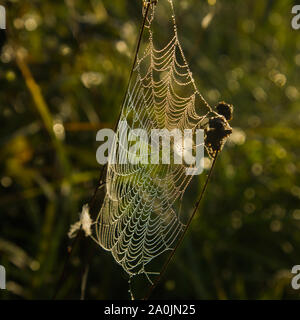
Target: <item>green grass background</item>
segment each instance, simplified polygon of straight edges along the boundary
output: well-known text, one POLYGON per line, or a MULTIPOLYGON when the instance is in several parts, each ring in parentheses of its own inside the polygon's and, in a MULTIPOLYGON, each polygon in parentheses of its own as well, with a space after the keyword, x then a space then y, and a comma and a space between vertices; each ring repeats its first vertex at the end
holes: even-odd
MULTIPOLYGON (((300 133, 300 32, 291 29, 291 9, 298 1, 174 0, 179 28, 179 35, 199 89, 212 106, 222 99, 235 105, 235 112, 232 124, 235 133, 222 152, 205 198, 186 238, 161 284, 153 294, 153 298, 230 299, 297 299, 300 293, 291 288, 291 268, 300 263, 300 166, 299 155, 300 133), (209 24, 203 27, 203 23, 210 12, 213 16, 209 24)), ((92 195, 100 170, 95 158, 96 145, 95 136, 99 127, 112 127, 116 121, 130 71, 134 48, 141 20, 141 0, 112 1, 108 0, 12 0, 0 2, 7 8, 8 21, 7 42, 2 46, 0 57, 0 262, 7 270, 7 290, 0 292, 1 299, 48 299, 52 297, 62 269, 69 241, 67 235, 70 224, 76 221, 81 207, 92 195)), ((88 246, 92 256, 86 292, 86 299, 128 299, 127 276, 108 253, 89 241, 88 246)), ((84 262, 85 246, 79 245, 70 262, 67 279, 63 282, 58 299, 79 299, 84 262)))

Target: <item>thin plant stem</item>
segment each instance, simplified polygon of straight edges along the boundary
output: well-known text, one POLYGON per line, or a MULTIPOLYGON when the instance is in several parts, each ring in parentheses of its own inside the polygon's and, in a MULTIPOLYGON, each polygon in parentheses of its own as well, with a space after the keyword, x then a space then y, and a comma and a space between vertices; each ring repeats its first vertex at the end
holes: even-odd
POLYGON ((68 248, 67 256, 66 256, 62 272, 60 276, 59 280, 53 295, 52 300, 54 300, 56 299, 62 285, 62 284, 67 277, 67 268, 69 264, 69 262, 75 247, 82 233, 82 231, 80 228, 77 235, 70 246, 68 248))
POLYGON ((58 156, 64 175, 70 175, 70 165, 61 142, 56 136, 53 130, 53 126, 54 122, 51 113, 47 104, 44 98, 40 87, 34 78, 30 69, 18 47, 14 44, 13 44, 16 54, 16 61, 19 68, 25 80, 26 85, 32 97, 35 106, 43 121, 45 127, 48 132, 58 156))
POLYGON ((85 295, 87 283, 88 276, 89 270, 89 265, 86 265, 85 268, 82 278, 81 287, 81 295, 80 300, 84 300, 85 299, 85 295))
POLYGON ((201 201, 202 200, 213 172, 216 162, 218 156, 218 152, 217 152, 213 160, 213 162, 209 172, 202 190, 200 194, 199 198, 196 203, 192 214, 189 219, 185 228, 174 249, 171 253, 168 258, 164 264, 160 273, 157 279, 150 288, 143 300, 148 300, 150 297, 152 293, 158 285, 162 279, 169 265, 177 250, 183 241, 186 234, 190 226, 193 219, 199 208, 201 201))

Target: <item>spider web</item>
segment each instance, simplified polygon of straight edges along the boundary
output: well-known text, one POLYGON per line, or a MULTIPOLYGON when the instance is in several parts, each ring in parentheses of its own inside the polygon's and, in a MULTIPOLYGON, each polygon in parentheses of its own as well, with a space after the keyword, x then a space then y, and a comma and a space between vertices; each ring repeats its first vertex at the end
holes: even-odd
MULTIPOLYGON (((185 164, 121 164, 109 164, 107 168, 106 183, 106 195, 101 209, 95 223, 96 242, 106 250, 110 251, 116 261, 131 276, 139 274, 148 274, 155 273, 145 269, 150 261, 164 252, 173 249, 175 244, 185 227, 184 221, 177 204, 182 198, 193 176, 186 175, 186 170, 189 166, 185 164)), ((147 35, 146 45, 142 53, 138 57, 121 112, 120 122, 126 120, 130 129, 142 128, 147 131, 149 137, 152 129, 180 129, 178 130, 204 128, 210 118, 217 115, 205 100, 198 90, 185 57, 179 40, 173 4, 173 0, 167 0, 170 8, 170 22, 173 28, 169 42, 162 48, 155 47, 152 24, 155 18, 155 11, 156 5, 151 5, 151 12, 147 18, 145 28, 147 35)), ((118 125, 116 145, 121 146, 120 127, 118 125)))

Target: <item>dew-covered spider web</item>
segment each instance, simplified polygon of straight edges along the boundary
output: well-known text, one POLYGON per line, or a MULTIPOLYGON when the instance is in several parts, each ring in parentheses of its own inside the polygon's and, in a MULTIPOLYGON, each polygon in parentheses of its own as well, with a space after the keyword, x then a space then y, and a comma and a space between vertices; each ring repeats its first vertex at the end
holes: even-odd
MULTIPOLYGON (((141 274, 149 275, 159 270, 151 270, 147 268, 150 261, 167 251, 172 251, 184 229, 186 218, 180 210, 180 203, 187 188, 194 176, 186 174, 186 169, 191 166, 185 163, 181 164, 120 164, 117 160, 117 164, 108 164, 106 176, 106 193, 102 207, 94 224, 94 240, 103 248, 111 252, 115 260, 130 276, 141 274)), ((172 0, 159 0, 152 3, 146 19, 143 50, 139 52, 127 93, 121 111, 120 122, 126 120, 130 129, 142 128, 150 135, 152 129, 182 130, 189 129, 206 129, 211 118, 220 117, 208 104, 197 88, 179 40, 174 9, 172 0), (164 46, 157 45, 155 39, 160 35, 154 32, 153 25, 161 2, 167 3, 171 28, 171 35, 168 42, 164 46)), ((205 147, 208 155, 213 157, 214 151, 208 143, 205 147)), ((121 145, 120 128, 119 125, 116 145, 121 145)))

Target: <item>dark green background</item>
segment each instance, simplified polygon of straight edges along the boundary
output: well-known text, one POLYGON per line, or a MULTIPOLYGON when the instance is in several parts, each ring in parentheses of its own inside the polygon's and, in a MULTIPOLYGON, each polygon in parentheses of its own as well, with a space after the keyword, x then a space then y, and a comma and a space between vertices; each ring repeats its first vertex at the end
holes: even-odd
MULTIPOLYGON (((291 29, 291 9, 298 1, 280 0, 217 0, 215 5, 209 5, 207 0, 174 0, 182 43, 199 89, 212 106, 222 99, 235 105, 235 111, 233 123, 234 134, 223 150, 199 213, 194 220, 189 233, 153 298, 242 299, 275 299, 298 298, 300 293, 291 288, 291 268, 300 263, 300 169, 299 154, 300 132, 300 32, 291 29), (203 18, 211 12, 215 13, 208 26, 203 29, 203 18)), ((95 136, 99 126, 112 127, 117 118, 130 70, 141 17, 141 0, 51 0, 0 1, 7 9, 8 19, 7 42, 2 48, 0 60, 0 262, 7 270, 7 291, 0 291, 1 299, 51 299, 63 265, 69 242, 67 236, 70 224, 76 221, 81 207, 92 195, 100 170, 95 159, 96 145, 95 136), (17 51, 20 58, 16 61, 17 51)), ((128 298, 127 276, 111 256, 88 240, 83 248, 81 244, 72 257, 67 279, 63 283, 58 298, 79 298, 84 252, 87 246, 92 256, 86 294, 87 299, 128 298)))

